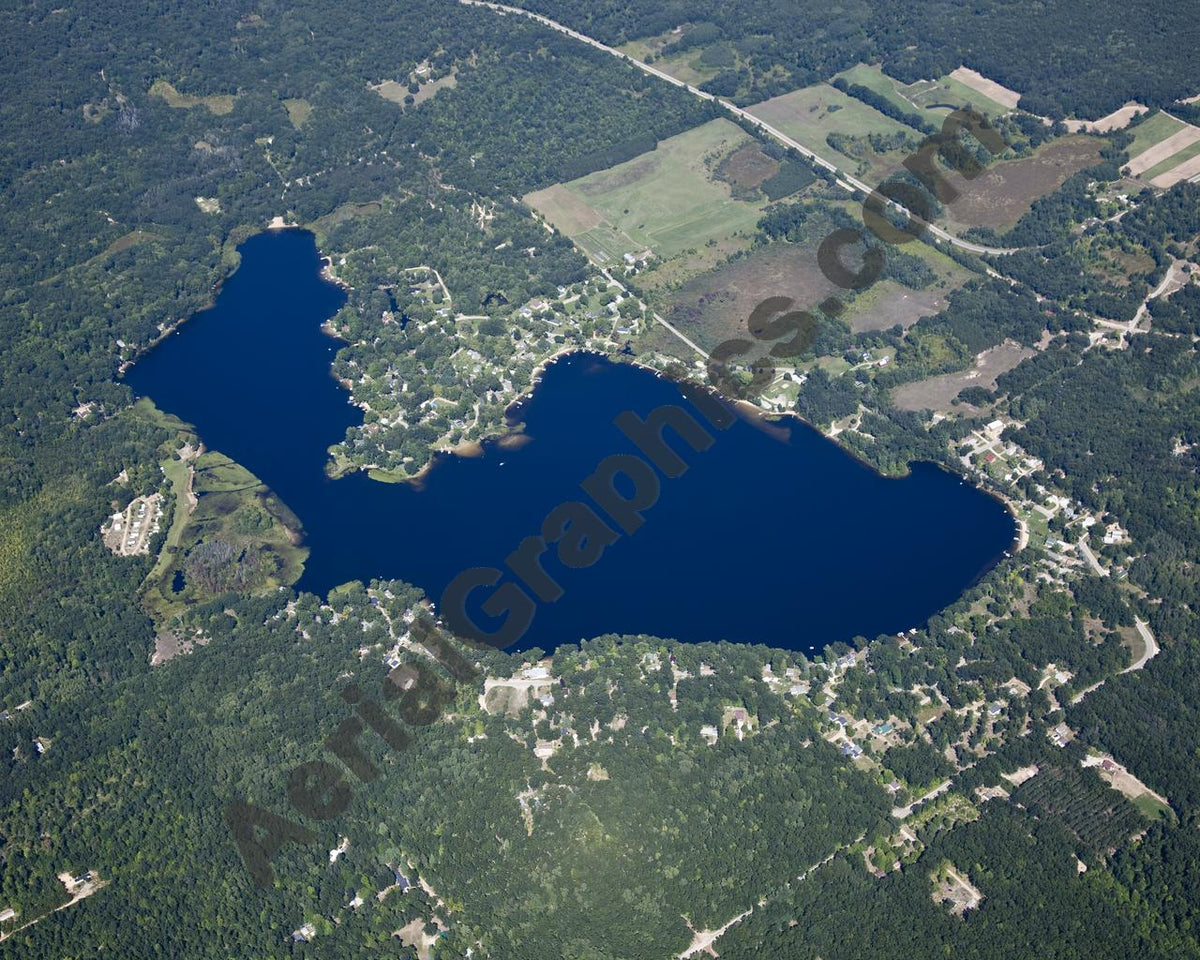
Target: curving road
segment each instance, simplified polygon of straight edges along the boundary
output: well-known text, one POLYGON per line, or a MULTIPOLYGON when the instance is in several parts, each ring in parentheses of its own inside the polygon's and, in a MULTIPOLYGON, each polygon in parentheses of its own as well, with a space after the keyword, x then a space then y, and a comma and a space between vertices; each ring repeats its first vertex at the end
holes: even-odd
MULTIPOLYGON (((856 189, 868 196, 874 190, 871 186, 838 168, 802 144, 745 110, 651 66, 547 17, 527 10, 485 0, 459 0, 465 5, 489 8, 497 13, 523 16, 620 59, 648 74, 681 88, 695 96, 717 104, 733 115, 752 124, 783 145, 795 150, 835 176, 843 186, 856 189)), ((960 248, 976 254, 1005 255, 1015 253, 1017 248, 996 248, 965 241, 932 224, 925 224, 928 231, 936 237, 960 248)), ((900 213, 911 216, 902 205, 890 200, 888 206, 900 213)))

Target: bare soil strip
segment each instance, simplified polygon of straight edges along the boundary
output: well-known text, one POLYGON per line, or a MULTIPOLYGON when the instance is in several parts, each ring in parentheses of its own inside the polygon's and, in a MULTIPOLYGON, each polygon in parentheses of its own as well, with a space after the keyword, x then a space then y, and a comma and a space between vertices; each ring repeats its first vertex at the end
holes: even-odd
POLYGON ((1197 155, 1151 180, 1153 187, 1168 188, 1183 180, 1189 180, 1200 175, 1200 155, 1197 155))

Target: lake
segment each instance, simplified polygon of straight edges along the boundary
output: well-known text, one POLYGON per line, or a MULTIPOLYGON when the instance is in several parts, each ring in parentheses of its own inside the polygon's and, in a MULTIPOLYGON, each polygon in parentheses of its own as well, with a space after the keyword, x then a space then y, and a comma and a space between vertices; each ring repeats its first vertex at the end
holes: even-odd
MULTIPOLYGON (((319 328, 344 302, 344 292, 319 276, 320 262, 313 235, 296 229, 259 234, 241 245, 242 265, 222 286, 212 308, 200 312, 136 363, 125 377, 134 391, 195 426, 204 444, 235 459, 271 487, 302 521, 310 556, 298 588, 323 593, 346 580, 401 579, 422 587, 434 600, 463 569, 500 566, 525 536, 537 534, 547 513, 566 500, 587 500, 578 486, 608 455, 640 452, 612 421, 625 410, 644 417, 664 403, 688 406, 673 383, 635 366, 577 353, 550 365, 533 395, 518 408, 529 441, 515 450, 488 443, 479 458, 440 457, 420 485, 379 483, 359 473, 330 481, 324 471, 327 449, 363 417, 329 372, 338 343, 319 328)), ((752 415, 741 417, 701 453, 679 445, 690 469, 680 478, 667 478, 641 529, 622 537, 587 569, 568 569, 547 558, 546 569, 565 589, 559 601, 541 606, 518 648, 545 648, 606 633, 646 634, 692 641, 729 639, 814 652, 829 642, 919 627, 991 567, 1012 544, 1016 524, 1003 504, 933 464, 917 463, 903 479, 884 478, 799 421, 779 425, 752 415)))

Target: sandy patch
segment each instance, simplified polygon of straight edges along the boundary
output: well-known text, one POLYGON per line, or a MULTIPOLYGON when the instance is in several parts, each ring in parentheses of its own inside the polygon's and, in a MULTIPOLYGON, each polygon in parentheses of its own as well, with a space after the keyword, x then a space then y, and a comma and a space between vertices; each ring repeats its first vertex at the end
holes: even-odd
POLYGON ((416 951, 419 960, 431 960, 432 954, 432 947, 437 939, 437 935, 430 935, 425 932, 425 921, 421 918, 415 918, 403 927, 393 933, 392 937, 398 937, 403 945, 413 947, 416 951))
POLYGON ((977 908, 983 900, 982 892, 971 883, 969 879, 952 865, 947 863, 939 872, 930 876, 934 886, 932 897, 935 903, 949 906, 950 914, 961 917, 969 910, 977 908))
POLYGON ((1135 101, 1131 101, 1111 113, 1095 121, 1074 119, 1064 121, 1069 132, 1088 132, 1105 133, 1124 128, 1137 113, 1150 109, 1135 101))
POLYGON ((1099 776, 1114 789, 1133 801, 1147 795, 1153 797, 1165 806, 1169 806, 1168 799, 1154 791, 1128 771, 1126 767, 1107 755, 1090 755, 1081 762, 1085 768, 1095 768, 1099 776))
POLYGON ((1035 764, 1019 768, 1013 772, 1002 774, 1002 777, 1009 782, 1015 787, 1018 787, 1038 774, 1040 768, 1035 764))

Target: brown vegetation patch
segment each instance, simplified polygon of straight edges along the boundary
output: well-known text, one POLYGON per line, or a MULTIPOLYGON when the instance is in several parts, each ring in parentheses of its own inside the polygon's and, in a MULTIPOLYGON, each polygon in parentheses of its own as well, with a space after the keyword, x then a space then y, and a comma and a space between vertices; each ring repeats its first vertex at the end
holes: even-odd
POLYGON ((656 171, 659 161, 658 157, 653 154, 646 154, 634 161, 621 164, 606 171, 595 173, 575 184, 579 192, 589 196, 603 195, 651 176, 656 171))
POLYGON ((562 184, 556 184, 547 188, 528 194, 523 198, 525 203, 543 215, 545 219, 563 233, 569 236, 575 236, 594 228, 605 222, 604 215, 562 184))
POLYGON ((961 195, 946 207, 947 219, 956 226, 965 227, 977 226, 1001 229, 1012 225, 1029 210, 1035 200, 1054 191, 1071 175, 1098 162, 1102 143, 1092 138, 1070 138, 1053 142, 1026 158, 998 163, 970 182, 957 173, 947 173, 947 179, 961 195))
POLYGON ((780 167, 778 162, 764 153, 757 142, 740 147, 724 159, 717 168, 718 177, 731 185, 735 197, 743 193, 756 191, 761 184, 777 173, 780 167))
POLYGON ((727 339, 749 337, 747 320, 756 306, 769 297, 790 297, 794 302, 794 309, 812 309, 824 299, 839 290, 818 269, 815 250, 807 245, 773 243, 689 281, 672 299, 667 319, 707 351, 727 339))

